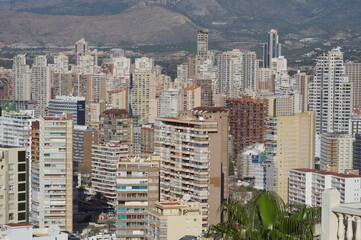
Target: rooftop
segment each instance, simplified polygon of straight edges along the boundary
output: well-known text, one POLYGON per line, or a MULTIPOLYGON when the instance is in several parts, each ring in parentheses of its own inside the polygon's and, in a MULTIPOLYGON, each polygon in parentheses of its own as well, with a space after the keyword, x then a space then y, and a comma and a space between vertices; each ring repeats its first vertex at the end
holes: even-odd
POLYGON ((190 90, 194 90, 200 88, 199 86, 190 86, 182 89, 186 91, 190 90))
POLYGON ((200 106, 202 107, 197 107, 192 109, 192 111, 201 111, 212 112, 216 112, 225 111, 229 109, 226 107, 204 107, 200 106))
POLYGON ((12 227, 32 227, 33 225, 32 224, 20 223, 13 223, 9 224, 5 224, 5 226, 12 227))
POLYGON ((125 109, 110 109, 105 111, 104 110, 103 114, 110 115, 127 115, 130 113, 125 109))
POLYGON ((339 177, 348 178, 361 178, 361 176, 360 175, 348 174, 339 173, 324 171, 313 169, 299 168, 301 169, 291 169, 293 170, 303 172, 309 172, 318 174, 323 175, 331 175, 339 177))

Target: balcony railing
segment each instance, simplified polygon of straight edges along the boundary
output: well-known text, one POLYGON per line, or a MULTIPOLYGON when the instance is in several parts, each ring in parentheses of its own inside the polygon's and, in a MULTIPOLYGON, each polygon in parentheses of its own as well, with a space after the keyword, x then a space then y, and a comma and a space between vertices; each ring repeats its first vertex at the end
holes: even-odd
POLYGON ((339 192, 335 188, 330 190, 325 190, 322 195, 322 221, 321 219, 322 229, 321 240, 361 240, 361 203, 341 203, 341 197, 339 192))

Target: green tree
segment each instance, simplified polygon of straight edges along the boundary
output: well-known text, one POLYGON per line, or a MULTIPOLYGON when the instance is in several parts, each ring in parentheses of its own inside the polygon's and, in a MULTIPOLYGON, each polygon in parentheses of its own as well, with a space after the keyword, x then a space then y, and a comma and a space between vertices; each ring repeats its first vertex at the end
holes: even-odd
POLYGON ((100 233, 101 229, 98 227, 92 227, 90 231, 91 236, 92 235, 96 235, 100 233))
POLYGON ((312 240, 314 233, 314 225, 320 218, 320 208, 311 208, 304 206, 298 208, 285 204, 277 194, 263 191, 247 203, 242 205, 235 202, 224 202, 221 207, 222 213, 227 216, 227 221, 211 227, 211 230, 225 234, 225 239, 244 240, 312 240))
POLYGON ((107 225, 108 231, 109 233, 111 229, 117 227, 115 225, 115 221, 111 220, 107 220, 105 223, 106 227, 107 225))

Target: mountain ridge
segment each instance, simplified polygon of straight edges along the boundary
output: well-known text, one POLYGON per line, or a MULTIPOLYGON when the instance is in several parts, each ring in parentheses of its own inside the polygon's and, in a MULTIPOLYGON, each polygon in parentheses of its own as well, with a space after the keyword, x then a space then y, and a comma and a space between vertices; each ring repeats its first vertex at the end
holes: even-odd
POLYGON ((51 43, 62 45, 70 45, 75 37, 83 37, 96 44, 116 44, 120 42, 128 42, 134 44, 153 44, 174 43, 195 41, 195 31, 200 28, 209 28, 214 41, 223 41, 236 42, 245 37, 253 41, 261 41, 271 27, 279 29, 279 33, 284 36, 292 36, 296 39, 315 36, 326 39, 339 35, 346 36, 347 39, 358 39, 361 35, 359 24, 361 20, 361 1, 353 0, 253 0, 115 0, 109 0, 105 2, 97 0, 16 0, 9 2, 0 2, 0 11, 6 16, 0 16, 0 40, 6 44, 18 41, 28 41, 42 44, 51 43), (108 39, 104 39, 104 32, 109 33, 108 39), (60 27, 60 31, 51 31, 51 29, 60 27), (115 25, 119 25, 119 29, 114 29, 115 25), (144 20, 139 22, 138 18, 144 20), (81 32, 85 36, 80 36, 81 32))

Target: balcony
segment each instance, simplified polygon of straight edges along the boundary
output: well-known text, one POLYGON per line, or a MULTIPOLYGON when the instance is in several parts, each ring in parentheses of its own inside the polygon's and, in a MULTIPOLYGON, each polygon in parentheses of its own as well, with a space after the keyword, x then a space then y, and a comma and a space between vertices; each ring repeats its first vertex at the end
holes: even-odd
POLYGON ((361 203, 346 203, 341 204, 341 195, 337 190, 333 189, 331 190, 325 190, 322 195, 322 229, 321 240, 361 240, 361 203))

